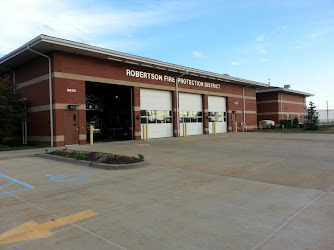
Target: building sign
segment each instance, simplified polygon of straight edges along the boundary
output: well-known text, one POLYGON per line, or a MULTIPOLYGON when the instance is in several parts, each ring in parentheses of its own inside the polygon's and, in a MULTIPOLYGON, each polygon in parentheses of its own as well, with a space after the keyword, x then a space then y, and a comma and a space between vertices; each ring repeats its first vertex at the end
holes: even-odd
MULTIPOLYGON (((159 81, 170 82, 174 83, 176 82, 176 78, 172 76, 159 74, 148 72, 126 69, 126 76, 139 78, 148 79, 159 81)), ((209 88, 220 89, 220 84, 218 84, 210 82, 206 82, 195 80, 184 78, 177 78, 177 82, 180 84, 209 88)))
POLYGON ((71 93, 75 93, 76 91, 76 89, 69 89, 68 87, 67 92, 71 93))

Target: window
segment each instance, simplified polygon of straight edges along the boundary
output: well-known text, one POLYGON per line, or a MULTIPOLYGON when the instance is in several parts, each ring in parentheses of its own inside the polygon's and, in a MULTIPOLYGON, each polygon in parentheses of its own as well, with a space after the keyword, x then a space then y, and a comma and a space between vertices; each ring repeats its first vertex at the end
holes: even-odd
POLYGON ((148 124, 165 123, 172 123, 172 111, 162 110, 141 110, 141 124, 145 124, 150 123, 148 124))
POLYGON ((301 123, 301 116, 302 115, 298 114, 298 119, 300 125, 301 123))
POLYGON ((222 121, 226 122, 226 112, 222 113, 224 112, 209 112, 209 122, 224 122, 222 121))
POLYGON ((290 120, 290 114, 287 114, 287 120, 290 120))
POLYGON ((195 123, 204 121, 202 116, 204 114, 200 111, 179 111, 180 119, 180 123, 195 123))
POLYGON ((77 119, 75 114, 73 114, 73 126, 76 126, 77 124, 77 119))

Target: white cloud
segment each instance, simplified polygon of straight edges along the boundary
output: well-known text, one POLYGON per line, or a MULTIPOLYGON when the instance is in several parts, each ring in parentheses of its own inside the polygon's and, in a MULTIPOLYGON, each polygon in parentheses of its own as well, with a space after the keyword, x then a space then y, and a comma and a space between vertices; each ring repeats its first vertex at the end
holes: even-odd
POLYGON ((284 31, 287 30, 288 26, 287 28, 287 25, 282 25, 284 26, 280 26, 280 29, 284 31))
POLYGON ((278 27, 277 27, 272 30, 273 31, 268 32, 264 32, 261 34, 257 36, 256 41, 258 42, 262 42, 269 39, 274 36, 276 36, 280 33, 285 31, 289 28, 288 27, 287 25, 283 25, 278 27))
POLYGON ((258 53, 261 54, 267 54, 267 50, 266 50, 262 48, 260 48, 259 50, 258 48, 258 53))
MULTIPOLYGON (((191 15, 186 17, 182 14, 186 4, 176 2, 148 3, 148 6, 134 9, 124 8, 116 8, 114 3, 109 3, 104 5, 92 4, 92 1, 64 0, 50 1, 52 0, 11 0, 9 1, 2 1, 1 6, 2 12, 0 16, 1 35, 0 44, 0 54, 6 54, 20 46, 40 34, 44 34, 77 41, 91 44, 101 42, 113 44, 133 36, 137 32, 150 27, 186 19, 191 18, 191 15)), ((110 49, 119 49, 113 47, 110 49)))
POLYGON ((234 60, 231 64, 234 66, 236 66, 240 65, 240 62, 234 62, 234 60))
POLYGON ((256 41, 261 42, 262 42, 267 38, 265 33, 264 33, 260 35, 259 35, 256 40, 256 41))
POLYGON ((319 30, 315 32, 310 35, 310 38, 314 39, 324 35, 326 35, 332 31, 329 29, 321 29, 323 30, 319 30))
POLYGON ((201 52, 197 51, 193 51, 192 53, 194 57, 200 58, 204 56, 203 55, 201 52))

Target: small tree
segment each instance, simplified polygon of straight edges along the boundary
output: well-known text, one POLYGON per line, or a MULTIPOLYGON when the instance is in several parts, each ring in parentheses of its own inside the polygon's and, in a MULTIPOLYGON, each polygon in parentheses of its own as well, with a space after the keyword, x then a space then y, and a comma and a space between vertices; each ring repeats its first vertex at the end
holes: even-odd
POLYGON ((313 102, 310 102, 309 105, 309 107, 306 107, 306 113, 305 120, 304 125, 305 123, 305 129, 311 130, 315 130, 319 129, 318 125, 319 121, 318 112, 316 111, 316 107, 315 107, 313 102))
POLYGON ((22 99, 20 95, 16 90, 15 85, 10 81, 8 77, 0 77, 0 144, 3 140, 5 136, 13 136, 18 135, 20 126, 22 120, 26 119, 26 114, 22 99))

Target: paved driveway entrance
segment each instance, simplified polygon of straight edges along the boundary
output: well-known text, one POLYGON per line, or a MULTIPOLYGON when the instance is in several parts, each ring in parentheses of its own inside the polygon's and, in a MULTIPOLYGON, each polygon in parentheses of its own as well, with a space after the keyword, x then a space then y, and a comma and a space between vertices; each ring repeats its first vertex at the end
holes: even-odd
POLYGON ((30 249, 55 248, 104 249, 303 249, 333 249, 334 245, 334 135, 240 133, 209 136, 202 136, 97 144, 92 147, 88 145, 69 147, 75 149, 118 153, 128 155, 143 154, 152 166, 140 169, 109 171, 62 163, 34 157, 0 160, 0 247, 30 249), (8 238, 8 231, 14 234, 8 238))

